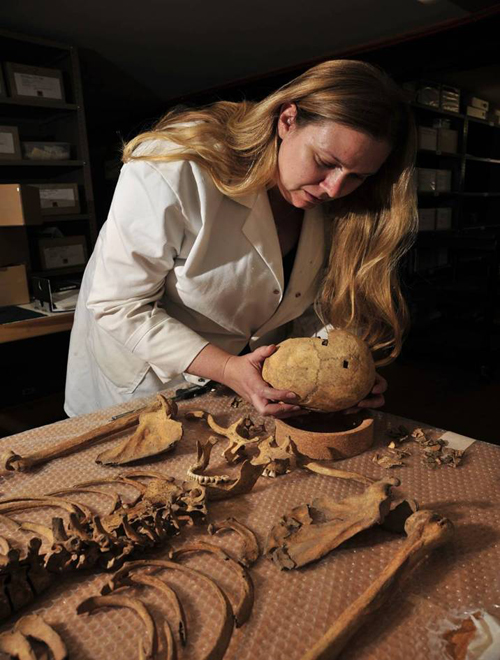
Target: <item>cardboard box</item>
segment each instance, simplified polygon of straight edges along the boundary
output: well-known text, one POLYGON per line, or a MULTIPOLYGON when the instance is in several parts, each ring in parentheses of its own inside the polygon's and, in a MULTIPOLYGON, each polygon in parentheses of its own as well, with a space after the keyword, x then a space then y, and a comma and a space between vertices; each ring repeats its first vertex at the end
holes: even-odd
POLYGON ((489 110, 489 102, 485 100, 472 96, 468 98, 468 105, 473 107, 487 111, 489 110))
POLYGON ((452 181, 452 174, 451 170, 438 169, 436 172, 436 192, 447 192, 451 191, 452 181))
POLYGON ((0 267, 9 266, 19 264, 29 264, 29 247, 26 227, 0 227, 0 267))
POLYGON ((47 238, 39 239, 39 244, 40 258, 42 270, 48 270, 61 269, 85 265, 87 261, 87 249, 85 235, 60 238, 47 238))
POLYGON ((432 231, 435 229, 436 209, 434 208, 418 208, 418 215, 419 231, 432 231))
POLYGON ((15 160, 21 160, 21 153, 18 128, 14 126, 0 126, 0 159, 15 160))
POLYGON ((418 148, 422 150, 429 150, 436 151, 438 143, 438 134, 437 129, 429 127, 422 126, 418 126, 418 148))
POLYGON ((35 186, 16 183, 14 184, 0 184, 0 228, 6 226, 16 226, 37 225, 42 224, 43 220, 41 212, 39 192, 35 186))
POLYGON ((485 119, 487 118, 487 114, 486 110, 481 109, 471 106, 467 106, 466 113, 469 117, 470 116, 481 119, 485 119))
POLYGON ((458 149, 458 131, 452 129, 444 128, 439 128, 437 131, 437 150, 448 153, 457 153, 458 149))
POLYGON ((40 202, 42 215, 72 214, 80 212, 80 207, 78 189, 77 183, 58 183, 54 184, 44 183, 42 184, 35 184, 39 191, 40 202))
POLYGON ((436 192, 436 169, 421 168, 417 168, 417 187, 418 191, 425 192, 436 192))
POLYGON ((452 226, 452 207, 440 207, 436 209, 436 230, 451 230, 452 226))
POLYGON ((0 268, 0 306, 25 304, 30 302, 26 272, 26 267, 23 265, 16 265, 3 268, 0 268))
POLYGON ((5 67, 10 94, 14 98, 33 98, 44 99, 52 101, 64 101, 64 91, 62 73, 60 70, 26 65, 18 63, 6 62, 5 67))
POLYGON ((440 101, 440 105, 441 109, 449 112, 460 113, 460 99, 461 93, 459 88, 452 87, 447 85, 441 85, 440 101))

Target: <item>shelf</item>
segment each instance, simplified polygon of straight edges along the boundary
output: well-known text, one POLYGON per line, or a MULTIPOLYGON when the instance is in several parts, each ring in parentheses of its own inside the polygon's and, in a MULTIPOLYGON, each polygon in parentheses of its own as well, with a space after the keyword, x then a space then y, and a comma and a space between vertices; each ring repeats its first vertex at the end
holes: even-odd
POLYGON ((82 166, 86 163, 81 160, 8 160, 0 159, 0 166, 19 167, 78 167, 82 166))
POLYGON ((466 160, 468 160, 482 162, 490 164, 499 164, 500 166, 500 159, 494 159, 483 157, 478 157, 467 154, 465 156, 466 160))
POLYGON ((491 198, 500 197, 500 192, 496 193, 490 192, 457 192, 456 194, 461 196, 468 197, 479 197, 491 198))
POLYGON ((418 149, 418 153, 426 154, 430 155, 434 155, 442 157, 451 158, 455 158, 459 159, 463 156, 459 153, 455 152, 446 152, 438 150, 424 149, 418 149))
MULTIPOLYGON (((74 312, 61 312, 52 314, 47 313, 44 317, 3 324, 0 324, 0 344, 15 341, 71 330, 73 324, 74 312)), ((31 304, 20 306, 27 309, 35 309, 31 304)), ((41 311, 37 309, 35 311, 41 311)))
POLYGON ((4 106, 16 106, 16 113, 20 107, 27 107, 47 109, 55 109, 69 111, 76 110, 80 107, 76 104, 63 102, 58 100, 30 98, 22 99, 6 98, 0 98, 0 109, 4 106))
POLYGON ((469 121, 483 125, 495 128, 500 128, 500 125, 497 124, 491 121, 478 118, 467 115, 466 118, 469 121))
POLYGON ((410 105, 415 108, 429 111, 437 114, 449 117, 461 119, 465 119, 465 115, 440 109, 433 106, 430 106, 414 102, 410 105))
POLYGON ((463 194, 457 191, 417 191, 417 194, 423 196, 433 197, 444 196, 456 195, 463 194))
POLYGON ((31 275, 37 277, 45 277, 74 275, 79 274, 83 274, 85 266, 72 266, 74 267, 51 269, 52 270, 36 271, 32 272, 31 275))

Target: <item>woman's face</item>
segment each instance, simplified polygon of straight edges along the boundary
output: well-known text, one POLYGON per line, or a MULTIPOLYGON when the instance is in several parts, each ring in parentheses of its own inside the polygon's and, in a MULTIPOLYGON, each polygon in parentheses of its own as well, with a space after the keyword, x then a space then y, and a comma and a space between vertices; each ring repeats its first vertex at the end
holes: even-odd
POLYGON ((348 195, 361 185, 369 176, 373 176, 383 164, 391 151, 390 145, 385 141, 376 139, 366 134, 329 120, 319 123, 312 123, 299 127, 296 122, 296 105, 287 103, 283 108, 278 121, 278 133, 281 140, 278 156, 278 170, 276 183, 284 199, 297 208, 310 208, 318 204, 348 195))

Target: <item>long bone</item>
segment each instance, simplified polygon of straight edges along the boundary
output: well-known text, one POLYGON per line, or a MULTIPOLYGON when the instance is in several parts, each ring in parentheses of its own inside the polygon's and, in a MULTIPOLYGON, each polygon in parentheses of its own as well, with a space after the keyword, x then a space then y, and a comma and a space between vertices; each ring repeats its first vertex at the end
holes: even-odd
POLYGON ((75 453, 109 438, 116 434, 130 429, 138 424, 140 415, 147 411, 152 411, 158 409, 159 403, 155 402, 150 406, 138 411, 134 411, 120 418, 90 430, 78 436, 63 441, 55 445, 27 455, 22 456, 11 450, 6 450, 0 454, 0 469, 8 471, 29 471, 35 467, 65 456, 75 453))
POLYGON ((384 605, 398 586, 409 576, 412 571, 426 556, 430 551, 448 541, 453 533, 453 525, 449 520, 431 511, 423 510, 415 513, 408 518, 405 524, 405 531, 408 537, 404 544, 370 587, 346 609, 318 642, 307 652, 303 655, 301 660, 335 660, 355 633, 363 625, 370 616, 384 605))

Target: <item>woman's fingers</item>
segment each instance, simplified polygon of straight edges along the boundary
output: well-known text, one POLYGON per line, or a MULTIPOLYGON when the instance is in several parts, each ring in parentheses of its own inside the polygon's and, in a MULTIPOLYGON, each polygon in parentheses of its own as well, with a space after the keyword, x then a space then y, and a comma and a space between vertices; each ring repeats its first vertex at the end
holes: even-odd
POLYGON ((377 373, 375 379, 375 383, 373 389, 372 387, 371 393, 376 394, 382 394, 387 390, 388 386, 386 379, 381 376, 381 375, 377 373))

